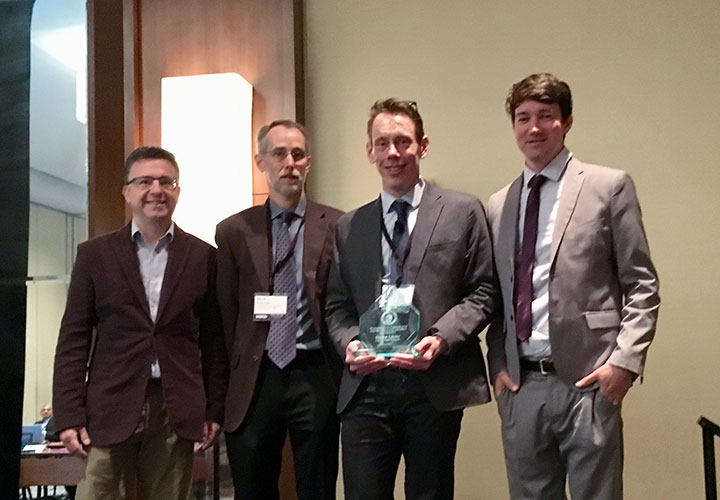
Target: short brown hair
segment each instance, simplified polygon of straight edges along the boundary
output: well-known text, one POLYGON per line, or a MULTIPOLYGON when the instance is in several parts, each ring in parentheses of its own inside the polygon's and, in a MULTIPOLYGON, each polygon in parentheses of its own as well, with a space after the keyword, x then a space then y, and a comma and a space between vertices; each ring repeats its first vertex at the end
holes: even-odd
POLYGON ((175 168, 177 180, 179 181, 179 168, 175 156, 168 151, 160 147, 152 146, 142 146, 137 148, 129 154, 125 162, 124 177, 123 183, 125 184, 130 180, 129 177, 131 168, 137 161, 149 159, 160 159, 167 160, 175 168))
POLYGON ((396 98, 390 98, 376 101, 370 109, 369 119, 367 125, 367 135, 372 142, 372 126, 375 118, 381 113, 400 114, 404 114, 412 120, 415 126, 415 133, 417 142, 420 143, 425 135, 424 132, 423 121, 418 111, 416 102, 400 100, 396 98))
POLYGON ((303 134, 305 141, 305 151, 306 155, 310 156, 310 140, 307 132, 304 126, 301 124, 292 120, 286 119, 279 119, 281 120, 276 120, 262 127, 258 133, 257 140, 257 153, 262 154, 267 153, 267 149, 266 138, 271 129, 278 126, 282 126, 288 128, 293 128, 298 130, 303 134))
POLYGON ((570 89, 567 83, 561 81, 555 76, 549 73, 533 74, 514 84, 509 90, 505 105, 506 110, 514 123, 515 111, 519 105, 528 100, 538 101, 547 104, 558 104, 564 122, 572 115, 572 98, 570 89))

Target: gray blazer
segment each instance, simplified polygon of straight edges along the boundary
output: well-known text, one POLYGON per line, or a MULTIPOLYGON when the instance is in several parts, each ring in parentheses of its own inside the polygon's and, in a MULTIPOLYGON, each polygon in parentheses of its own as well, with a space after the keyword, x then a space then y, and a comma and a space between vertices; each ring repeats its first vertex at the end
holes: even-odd
MULTIPOLYGON (((449 351, 438 357, 428 371, 418 373, 428 398, 437 409, 447 411, 489 401, 489 390, 478 335, 488 324, 499 299, 492 259, 492 249, 486 217, 482 204, 470 195, 442 189, 427 183, 422 198, 412 236, 411 247, 405 266, 403 282, 416 284, 413 303, 421 313, 420 330, 422 335, 437 333, 443 337, 449 346, 449 351)), ((344 360, 346 345, 358 336, 358 319, 373 303, 380 293, 382 272, 381 241, 381 203, 378 199, 341 217, 337 229, 335 253, 328 284, 326 313, 330 336, 344 360)), ((355 393, 363 377, 353 374, 345 367, 339 391, 338 413, 344 409, 355 393)))
MULTIPOLYGON (((606 362, 642 375, 648 347, 654 336, 659 308, 658 279, 650 255, 634 185, 629 175, 621 171, 584 163, 572 158, 567 168, 551 245, 551 262, 549 292, 549 331, 553 361, 559 376, 572 384, 606 362)), ((505 368, 516 383, 521 383, 514 319, 513 290, 519 206, 522 181, 522 176, 492 196, 487 207, 493 235, 497 269, 504 302, 504 317, 493 321, 488 333, 488 360, 491 378, 505 368)))

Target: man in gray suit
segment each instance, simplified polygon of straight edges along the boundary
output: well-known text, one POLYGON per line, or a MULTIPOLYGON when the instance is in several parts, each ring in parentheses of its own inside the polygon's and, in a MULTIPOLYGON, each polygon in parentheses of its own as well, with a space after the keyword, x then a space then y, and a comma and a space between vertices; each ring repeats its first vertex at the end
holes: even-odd
POLYGON ((643 371, 648 347, 653 338, 659 309, 658 280, 650 255, 633 182, 625 172, 580 162, 564 147, 564 140, 573 123, 571 94, 568 85, 549 74, 534 74, 512 86, 506 104, 517 143, 525 158, 523 175, 490 198, 488 207, 498 271, 504 303, 504 319, 494 321, 488 333, 488 363, 500 414, 511 499, 553 500, 565 498, 566 482, 572 499, 622 499, 622 424, 619 406, 633 382, 643 371))
POLYGON ((448 499, 453 497, 454 456, 464 407, 489 401, 489 392, 478 334, 489 322, 498 300, 489 231, 483 206, 477 199, 465 194, 438 188, 420 177, 419 161, 427 155, 429 143, 415 103, 391 99, 376 102, 369 112, 367 154, 382 178, 382 192, 379 198, 341 217, 338 222, 335 253, 328 283, 326 311, 329 333, 346 364, 339 391, 338 408, 342 422, 343 471, 346 500, 369 500, 393 498, 394 482, 401 454, 406 464, 405 485, 406 499, 448 499), (420 311, 420 340, 415 344, 413 354, 397 354, 390 359, 360 354, 358 318, 368 310, 386 285, 415 285, 411 303, 420 311))

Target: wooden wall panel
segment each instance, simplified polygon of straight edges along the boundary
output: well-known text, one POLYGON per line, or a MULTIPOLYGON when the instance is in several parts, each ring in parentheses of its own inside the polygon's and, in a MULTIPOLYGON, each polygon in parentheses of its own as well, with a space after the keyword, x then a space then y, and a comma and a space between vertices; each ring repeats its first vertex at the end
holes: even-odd
MULTIPOLYGON (((262 125, 279 118, 294 118, 298 115, 296 101, 297 81, 302 81, 301 61, 296 61, 296 48, 298 44, 302 55, 301 23, 296 22, 295 14, 301 3, 291 0, 140 0, 140 41, 142 57, 142 108, 141 113, 142 133, 141 142, 145 144, 159 144, 161 133, 161 78, 171 76, 184 76, 211 73, 237 72, 254 86, 253 137, 262 125)), ((264 199, 267 189, 265 178, 253 167, 253 192, 256 199, 264 199)))
POLYGON ((127 85, 124 46, 125 21, 123 15, 126 9, 120 0, 88 0, 88 13, 88 227, 90 237, 114 230, 121 226, 127 218, 121 193, 124 158, 132 147, 125 138, 130 129, 126 125, 125 105, 127 85))

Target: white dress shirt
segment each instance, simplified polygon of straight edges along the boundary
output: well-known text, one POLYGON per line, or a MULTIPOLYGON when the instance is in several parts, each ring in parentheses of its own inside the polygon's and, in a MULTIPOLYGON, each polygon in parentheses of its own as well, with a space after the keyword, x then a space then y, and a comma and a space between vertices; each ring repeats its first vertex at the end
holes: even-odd
MULTIPOLYGON (((538 217, 538 230, 533 271, 532 327, 529 339, 518 346, 520 357, 524 359, 535 360, 550 358, 552 354, 549 336, 549 285, 551 261, 551 250, 552 240, 564 178, 566 167, 573 154, 564 148, 538 175, 542 175, 548 179, 541 187, 538 217)), ((522 248, 522 244, 525 212, 529 192, 528 183, 536 173, 524 166, 523 185, 521 192, 518 233, 518 248, 522 248)))

